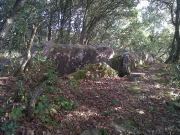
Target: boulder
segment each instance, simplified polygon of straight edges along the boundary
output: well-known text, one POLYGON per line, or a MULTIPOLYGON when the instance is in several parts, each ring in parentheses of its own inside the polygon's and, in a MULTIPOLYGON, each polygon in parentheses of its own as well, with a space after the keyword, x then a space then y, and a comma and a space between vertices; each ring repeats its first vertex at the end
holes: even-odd
POLYGON ((99 62, 101 63, 91 64, 90 64, 86 66, 80 70, 77 71, 66 76, 66 78, 71 79, 73 79, 77 81, 86 80, 90 79, 91 80, 95 80, 100 78, 113 76, 117 76, 117 74, 115 70, 113 69, 108 65, 104 62, 99 62))
POLYGON ((130 75, 131 71, 135 69, 139 63, 140 59, 139 55, 137 53, 133 52, 125 52, 123 55, 123 63, 122 61, 123 65, 122 67, 123 69, 124 72, 125 70, 125 74, 130 75))
POLYGON ((146 64, 150 64, 155 62, 157 58, 152 54, 147 52, 139 52, 127 51, 125 52, 121 55, 119 55, 111 59, 110 60, 110 66, 118 72, 118 75, 122 77, 126 75, 130 75, 133 70, 139 65, 146 64))
POLYGON ((155 62, 157 58, 156 59, 155 55, 145 51, 141 51, 143 52, 139 52, 138 54, 140 58, 140 59, 139 63, 142 64, 151 64, 155 62))
POLYGON ((122 77, 123 76, 124 76, 123 72, 124 73, 122 66, 123 68, 123 58, 120 54, 119 56, 116 56, 110 59, 109 64, 118 74, 118 75, 122 77))
POLYGON ((115 57, 110 60, 110 66, 117 71, 119 76, 122 77, 126 75, 129 75, 132 70, 137 67, 139 60, 139 56, 134 52, 126 52, 121 55, 115 57))
POLYGON ((60 75, 64 76, 64 75, 72 73, 80 69, 89 64, 92 64, 100 62, 104 62, 108 61, 109 57, 110 59, 114 53, 114 51, 106 44, 101 43, 93 46, 85 46, 77 44, 57 44, 50 42, 41 42, 41 46, 45 46, 43 48, 43 52, 44 56, 48 59, 50 59, 55 63, 57 67, 57 71, 60 75))

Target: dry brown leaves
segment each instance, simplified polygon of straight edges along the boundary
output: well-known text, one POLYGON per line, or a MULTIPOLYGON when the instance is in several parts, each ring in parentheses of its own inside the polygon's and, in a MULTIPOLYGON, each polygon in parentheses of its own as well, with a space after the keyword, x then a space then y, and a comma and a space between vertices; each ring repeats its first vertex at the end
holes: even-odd
MULTIPOLYGON (((56 105, 52 106, 58 111, 58 114, 51 113, 46 115, 49 117, 61 126, 59 129, 54 125, 49 125, 42 122, 37 114, 33 120, 28 120, 28 118, 24 117, 19 121, 20 127, 24 126, 23 130, 29 131, 32 131, 38 134, 47 133, 54 135, 56 134, 63 135, 76 135, 80 133, 84 130, 94 128, 100 128, 98 129, 106 128, 110 135, 114 134, 111 128, 106 125, 110 122, 115 118, 129 118, 133 119, 138 126, 141 131, 145 134, 173 134, 180 133, 178 127, 180 127, 177 123, 179 119, 179 112, 175 112, 175 114, 169 113, 167 105, 164 103, 169 100, 164 93, 173 89, 174 91, 178 92, 180 89, 167 85, 163 85, 157 81, 157 78, 167 81, 167 77, 156 74, 155 70, 165 67, 161 64, 153 64, 148 69, 140 67, 134 72, 141 72, 147 74, 143 80, 136 82, 130 82, 128 77, 119 78, 119 77, 102 78, 97 81, 85 81, 81 82, 78 86, 72 86, 67 82, 62 83, 59 87, 59 91, 55 91, 52 93, 48 93, 48 97, 52 102, 62 96, 69 100, 73 100, 78 105, 76 109, 72 110, 65 110, 56 105)), ((18 128, 18 133, 26 132, 18 128)), ((6 80, 2 79, 1 83, 6 84, 6 80)), ((6 93, 3 94, 6 96, 6 93)))

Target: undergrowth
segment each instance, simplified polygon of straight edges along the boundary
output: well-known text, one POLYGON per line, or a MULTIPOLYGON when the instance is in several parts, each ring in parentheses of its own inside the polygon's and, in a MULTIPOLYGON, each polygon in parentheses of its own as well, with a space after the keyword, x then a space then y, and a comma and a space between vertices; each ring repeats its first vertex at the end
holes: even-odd
MULTIPOLYGON (((61 97, 58 99, 48 99, 51 98, 47 95, 55 91, 61 91, 58 87, 59 83, 57 77, 56 66, 49 60, 43 57, 41 53, 38 53, 36 57, 31 60, 30 61, 29 65, 24 74, 23 79, 22 78, 18 78, 16 84, 17 90, 13 90, 15 91, 14 98, 9 99, 12 101, 7 101, 7 103, 9 103, 13 104, 18 101, 19 106, 16 106, 11 109, 9 117, 5 116, 5 115, 8 109, 7 109, 9 104, 7 104, 2 107, 0 107, 0 116, 4 119, 2 122, 1 130, 4 131, 4 134, 7 135, 15 134, 18 127, 18 121, 22 118, 23 114, 23 113, 27 113, 28 109, 27 109, 31 100, 33 97, 34 93, 33 89, 35 90, 36 88, 42 84, 44 91, 39 97, 38 95, 37 103, 35 103, 36 106, 34 112, 35 115, 38 115, 42 122, 45 124, 56 126, 58 128, 60 128, 60 124, 58 123, 50 117, 49 116, 50 112, 52 115, 52 113, 56 115, 59 112, 53 107, 57 105, 63 109, 68 110, 76 109, 77 105, 73 100, 68 100, 63 97, 61 97)), ((10 75, 17 66, 17 61, 13 61, 15 62, 10 66, 7 67, 9 68, 4 68, 3 73, 5 72, 10 75)), ((72 81, 70 86, 74 87, 77 92, 78 92, 82 91, 78 88, 78 83, 74 81, 72 81)), ((70 126, 69 129, 71 129, 70 126)))

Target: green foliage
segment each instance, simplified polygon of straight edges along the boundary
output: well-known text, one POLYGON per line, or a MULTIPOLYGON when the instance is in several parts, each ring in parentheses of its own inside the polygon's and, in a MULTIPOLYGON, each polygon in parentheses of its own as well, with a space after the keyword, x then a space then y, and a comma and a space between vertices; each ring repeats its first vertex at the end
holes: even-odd
POLYGON ((21 101, 25 101, 27 103, 28 102, 28 98, 29 97, 25 96, 26 90, 26 88, 27 90, 26 85, 25 86, 22 80, 19 80, 17 83, 17 85, 19 88, 20 89, 17 94, 19 94, 16 96, 19 96, 15 98, 19 98, 21 101))
POLYGON ((70 124, 68 124, 67 127, 67 129, 71 131, 73 128, 74 127, 70 124))
POLYGON ((49 103, 50 102, 48 97, 47 96, 43 94, 44 95, 42 95, 38 98, 44 103, 49 103))
POLYGON ((180 63, 176 64, 173 70, 174 70, 175 77, 173 78, 171 82, 173 83, 171 84, 176 84, 174 85, 179 86, 180 84, 180 64, 178 64, 180 63))
POLYGON ((73 79, 70 81, 70 86, 77 87, 78 87, 79 82, 73 79))
POLYGON ((22 117, 22 112, 23 108, 21 107, 16 107, 18 108, 13 108, 10 114, 10 115, 14 121, 16 121, 20 118, 22 117))
POLYGON ((42 117, 41 115, 41 119, 43 123, 46 123, 50 125, 55 125, 57 123, 54 121, 49 117, 47 117, 43 115, 42 117))
POLYGON ((18 127, 16 122, 14 121, 9 120, 5 120, 3 124, 2 125, 1 130, 4 131, 5 135, 10 135, 15 134, 17 127, 18 127))
POLYGON ((170 99, 173 100, 173 96, 168 92, 165 92, 164 95, 170 99))
POLYGON ((77 106, 77 104, 72 100, 66 101, 66 98, 65 97, 61 97, 55 102, 58 106, 59 104, 63 109, 68 110, 72 110, 76 108, 77 106))
POLYGON ((79 88, 78 84, 79 86, 79 82, 74 79, 70 80, 70 86, 72 86, 76 93, 81 93, 83 91, 79 88))
POLYGON ((3 116, 7 107, 8 106, 1 106, 0 109, 0 117, 3 116))
POLYGON ((61 124, 57 123, 56 124, 56 128, 59 129, 61 128, 61 124))
POLYGON ((38 98, 42 101, 40 102, 38 102, 38 104, 35 110, 35 114, 36 113, 40 115, 42 115, 50 111, 57 113, 55 109, 52 108, 52 105, 49 100, 47 96, 45 95, 43 95, 38 98))
POLYGON ((106 129, 104 127, 102 130, 102 135, 109 135, 106 129))
POLYGON ((78 93, 82 93, 82 90, 81 89, 77 87, 76 89, 75 87, 75 92, 78 93))
POLYGON ((114 98, 111 102, 112 105, 116 105, 117 103, 117 102, 114 98))
MULTIPOLYGON (((57 77, 55 76, 57 75, 55 71, 55 68, 51 68, 54 66, 51 67, 47 70, 47 77, 48 75, 47 83, 50 83, 51 85, 55 85, 57 77)), ((51 65, 50 66, 53 64, 51 62, 51 65)))
POLYGON ((57 123, 49 117, 46 116, 46 112, 48 114, 50 111, 54 113, 54 114, 58 114, 57 110, 52 107, 52 105, 49 100, 47 96, 43 94, 43 95, 39 97, 39 98, 41 102, 38 102, 38 104, 35 110, 35 113, 40 115, 40 117, 43 123, 46 123, 50 125, 57 125, 57 123))
POLYGON ((168 107, 169 112, 174 113, 175 113, 175 109, 173 105, 171 104, 169 104, 168 107))
POLYGON ((46 116, 45 113, 49 113, 50 111, 54 113, 54 114, 58 114, 57 110, 53 108, 52 109, 52 105, 49 100, 45 95, 42 95, 40 98, 41 102, 38 102, 38 104, 35 110, 35 113, 40 115, 40 117, 43 123, 46 123, 50 125, 56 125, 56 122, 49 117, 46 116))
POLYGON ((61 105, 62 102, 65 101, 66 98, 64 96, 60 96, 62 97, 59 97, 58 101, 57 99, 55 103, 58 105, 61 105))
MULTIPOLYGON (((2 63, 1 67, 0 76, 7 76, 5 75, 11 76, 12 75, 14 70, 16 70, 19 66, 19 62, 17 57, 16 56, 13 58, 10 59, 12 60, 8 60, 8 58, 4 58, 6 59, 2 60, 6 62, 2 63)), ((0 50, 1 53, 3 50, 0 50)), ((8 53, 7 51, 6 53, 8 53)))
POLYGON ((37 107, 35 111, 35 113, 39 113, 37 114, 42 115, 45 113, 44 110, 44 105, 40 102, 39 102, 37 107))
POLYGON ((68 100, 70 101, 65 101, 61 102, 61 107, 66 110, 72 110, 76 108, 76 105, 74 101, 72 100, 68 100))
POLYGON ((180 97, 178 97, 175 101, 175 102, 180 103, 180 97))
POLYGON ((55 73, 56 68, 55 64, 50 60, 49 60, 45 58, 40 50, 38 51, 37 49, 37 53, 35 58, 33 58, 31 64, 32 64, 31 67, 30 71, 34 72, 35 73, 39 73, 37 72, 43 73, 47 73, 47 74, 49 77, 49 81, 52 81, 50 80, 54 81, 53 75, 56 75, 56 71, 55 73))
POLYGON ((141 66, 146 69, 149 70, 150 68, 151 67, 144 64, 141 65, 141 66))
POLYGON ((142 92, 140 88, 136 87, 132 87, 131 86, 130 91, 136 94, 140 94, 142 92))
POLYGON ((163 73, 165 71, 162 69, 157 69, 156 68, 155 73, 163 73))
MULTIPOLYGON (((12 119, 13 120, 10 120, 6 119, 3 123, 1 129, 3 132, 4 130, 5 135, 10 135, 15 134, 16 130, 18 126, 17 123, 18 119, 22 117, 22 113, 23 107, 16 107, 18 108, 13 108, 10 114, 10 115, 12 119)), ((1 108, 3 109, 2 113, 4 113, 6 107, 3 107, 5 108, 1 108)))
POLYGON ((105 116, 109 116, 114 114, 114 110, 110 109, 112 110, 105 111, 105 116))

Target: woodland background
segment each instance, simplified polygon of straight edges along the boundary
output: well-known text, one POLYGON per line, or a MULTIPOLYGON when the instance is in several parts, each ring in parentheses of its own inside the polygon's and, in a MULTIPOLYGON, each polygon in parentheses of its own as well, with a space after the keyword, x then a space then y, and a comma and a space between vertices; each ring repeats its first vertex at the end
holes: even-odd
POLYGON ((108 43, 118 53, 125 49, 130 50, 139 51, 144 50, 156 54, 166 60, 171 50, 171 56, 179 54, 176 50, 179 50, 179 39, 174 35, 178 35, 179 25, 179 8, 178 4, 179 0, 170 1, 154 0, 149 0, 149 5, 141 9, 136 8, 140 1, 136 0, 122 1, 116 0, 111 1, 101 0, 34 0, 0 0, 0 32, 1 50, 24 52, 28 47, 29 42, 31 41, 33 30, 37 29, 34 37, 33 42, 38 42, 44 40, 51 40, 61 44, 72 43, 78 43, 86 45, 92 45, 101 42, 108 43), (176 37, 174 41, 172 37, 176 37))

